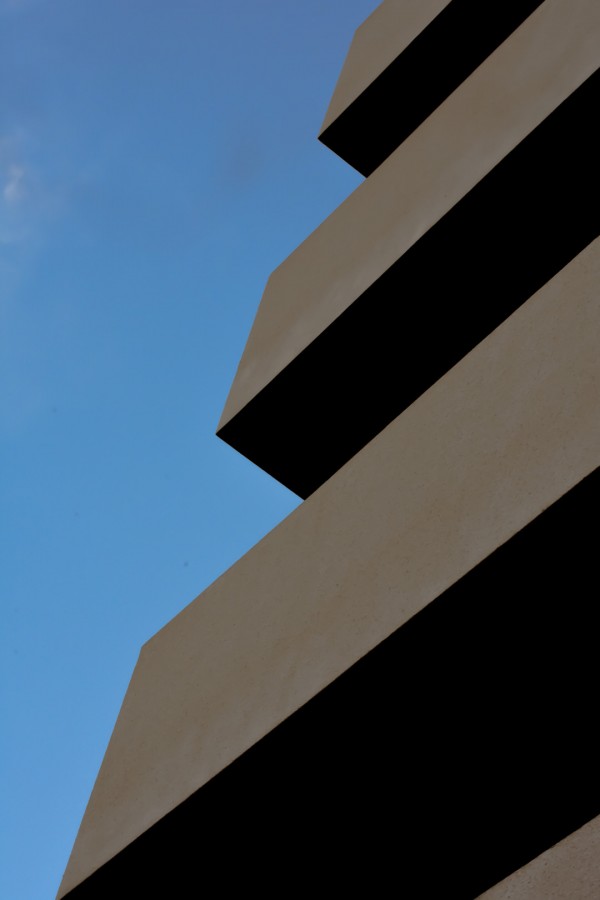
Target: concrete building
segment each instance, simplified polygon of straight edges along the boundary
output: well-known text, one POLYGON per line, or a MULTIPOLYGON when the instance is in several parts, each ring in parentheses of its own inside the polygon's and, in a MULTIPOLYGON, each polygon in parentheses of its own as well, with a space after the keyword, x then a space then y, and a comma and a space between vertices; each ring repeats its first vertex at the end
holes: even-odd
POLYGON ((188 896, 190 883, 219 884, 220 890, 385 895, 392 890, 406 899, 581 900, 600 897, 600 794, 597 777, 598 611, 596 592, 596 522, 600 490, 600 205, 598 201, 600 8, 596 0, 450 0, 386 0, 356 32, 319 138, 368 177, 362 185, 271 275, 219 425, 220 436, 306 499, 301 506, 143 647, 58 894, 68 900, 113 896, 133 881, 140 896, 188 896))

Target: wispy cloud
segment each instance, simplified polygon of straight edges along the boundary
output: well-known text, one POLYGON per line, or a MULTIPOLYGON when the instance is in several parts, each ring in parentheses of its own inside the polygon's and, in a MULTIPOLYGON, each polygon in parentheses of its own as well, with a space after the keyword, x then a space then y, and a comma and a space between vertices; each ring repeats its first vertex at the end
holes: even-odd
POLYGON ((18 292, 24 276, 29 269, 32 258, 38 251, 43 240, 46 228, 54 213, 52 192, 48 190, 28 151, 30 142, 24 132, 16 129, 11 133, 0 134, 0 317, 18 292))
POLYGON ((14 245, 22 241, 26 232, 26 217, 24 208, 27 197, 27 167, 24 161, 19 139, 15 136, 0 136, 0 246, 14 245))
POLYGON ((5 177, 5 181, 3 189, 3 196, 6 203, 10 205, 15 205, 23 198, 24 192, 24 183, 25 169, 23 165, 13 163, 9 166, 5 177))
POLYGON ((10 134, 0 135, 0 334, 3 344, 2 398, 0 404, 0 430, 6 434, 18 429, 33 415, 27 400, 27 373, 22 371, 20 359, 13 351, 14 335, 18 333, 21 313, 19 298, 24 279, 36 250, 39 238, 39 217, 35 194, 35 185, 27 155, 24 135, 16 131, 10 134), (27 413, 19 413, 22 402, 27 413))
POLYGON ((64 202, 65 192, 59 185, 51 184, 33 158, 32 149, 36 144, 29 135, 16 131, 11 135, 0 135, 0 231, 2 243, 11 242, 7 234, 12 233, 15 240, 21 238, 25 232, 31 233, 40 232, 60 211, 64 202))

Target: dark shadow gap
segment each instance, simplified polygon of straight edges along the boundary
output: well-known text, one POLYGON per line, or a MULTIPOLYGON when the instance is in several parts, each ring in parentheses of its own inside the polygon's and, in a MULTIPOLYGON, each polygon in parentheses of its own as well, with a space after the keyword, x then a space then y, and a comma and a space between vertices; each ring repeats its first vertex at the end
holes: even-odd
POLYGON ((599 685, 598 656, 599 628, 597 522, 600 505, 600 473, 598 469, 212 780, 69 894, 69 900, 104 900, 107 896, 188 897, 208 891, 243 896, 256 889, 260 896, 280 896, 299 890, 330 896, 396 896, 419 900, 471 900, 600 813, 599 744, 596 717, 599 685))
POLYGON ((600 73, 595 73, 545 120, 369 288, 218 432, 220 437, 303 498, 311 494, 375 436, 600 234, 600 209, 598 185, 600 134, 593 111, 600 107, 600 73))
POLYGON ((377 167, 541 4, 542 0, 452 0, 408 46, 319 136, 319 140, 366 177, 377 167))

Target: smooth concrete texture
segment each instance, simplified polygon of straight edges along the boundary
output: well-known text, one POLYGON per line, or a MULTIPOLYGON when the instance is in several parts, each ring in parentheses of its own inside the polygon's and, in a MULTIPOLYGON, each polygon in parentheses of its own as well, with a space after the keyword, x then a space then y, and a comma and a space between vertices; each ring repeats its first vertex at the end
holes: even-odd
POLYGON ((555 274, 600 233, 600 207, 597 202, 600 137, 592 111, 600 106, 600 74, 598 70, 547 118, 280 373, 219 431, 219 436, 303 498, 311 494, 419 396, 555 274))
POLYGON ((321 133, 325 131, 390 64, 395 60, 442 10, 449 5, 449 0, 385 0, 357 29, 322 124, 321 133))
POLYGON ((482 895, 480 900, 597 900, 600 896, 600 816, 587 824, 482 895))
POLYGON ((419 900, 472 900, 600 813, 597 728, 588 710, 596 708, 598 688, 597 637, 600 627, 596 530, 590 527, 600 506, 599 467, 253 746, 68 894, 68 900, 106 900, 134 880, 139 897, 187 897, 201 870, 204 884, 217 884, 224 895, 278 897, 291 882, 297 894, 313 896, 315 883, 323 896, 396 896, 419 900))
MULTIPOLYGON (((255 444, 259 421, 264 426, 267 412, 253 421, 251 404, 267 394, 280 376, 337 323, 388 272, 414 252, 451 210, 471 196, 470 192, 520 145, 563 101, 597 70, 600 54, 600 6, 592 0, 548 0, 458 88, 396 151, 271 275, 219 424, 219 435, 249 456, 243 441, 255 444)), ((282 462, 283 482, 305 497, 315 485, 302 483, 302 456, 286 471, 287 460, 282 462)), ((501 233, 492 235, 491 245, 497 253, 494 263, 500 271, 510 271, 511 258, 504 258, 503 243, 510 234, 510 222, 503 219, 501 233)), ((578 175, 577 156, 562 168, 558 159, 544 186, 546 196, 552 198, 554 172, 578 175)), ((323 388, 304 371, 302 381, 309 397, 323 388)), ((421 300, 415 296, 403 296, 401 279, 394 287, 399 293, 398 308, 421 300)), ((310 434, 304 459, 318 458, 321 447, 310 448, 320 435, 310 434)), ((573 224, 561 215, 560 239, 568 240, 573 224)), ((455 298, 440 297, 440 305, 460 304, 462 295, 457 281, 455 298)), ((276 458, 270 466, 260 459, 254 460, 280 478, 276 458)), ((361 367, 361 345, 353 349, 354 369, 361 367)), ((343 388, 346 370, 338 371, 333 364, 331 370, 343 388)), ((504 215, 521 219, 518 201, 504 215)), ((437 259, 429 254, 423 268, 436 270, 437 259)), ((274 408, 271 429, 276 431, 279 409, 274 408)), ((427 336, 419 334, 414 338, 427 349, 427 336)), ((270 436, 267 432, 260 451, 267 453, 270 436)), ((466 216, 466 222, 476 228, 479 220, 466 216)), ((569 198, 568 186, 560 182, 564 197, 569 198)), ((527 189, 526 173, 520 173, 523 189, 527 189)), ((485 293, 485 284, 476 284, 477 292, 485 293)), ((535 166, 528 161, 527 172, 535 172, 535 166)), ((368 398, 368 403, 378 403, 377 396, 368 398)), ((543 153, 539 151, 540 166, 544 166, 543 153)), ((334 434, 322 442, 326 448, 334 434)), ((460 248, 460 233, 454 237, 460 248)), ((555 254, 547 253, 546 264, 555 254)), ((583 204, 591 191, 581 197, 583 204)))
POLYGON ((600 333, 600 241, 593 243, 279 526, 144 646, 80 829, 58 897, 62 897, 206 783, 593 471, 600 461, 600 359, 597 350, 600 333))
POLYGON ((357 30, 343 67, 319 135, 321 141, 364 175, 368 175, 536 8, 543 0, 488 0, 485 4, 475 0, 385 0, 357 30))

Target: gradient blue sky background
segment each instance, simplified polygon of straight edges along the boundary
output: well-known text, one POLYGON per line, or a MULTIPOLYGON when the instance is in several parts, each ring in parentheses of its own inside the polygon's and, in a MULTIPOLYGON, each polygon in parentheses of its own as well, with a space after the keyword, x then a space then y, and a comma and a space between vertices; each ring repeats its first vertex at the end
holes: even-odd
POLYGON ((43 900, 54 897, 141 644, 295 507, 298 499, 218 440, 214 431, 268 275, 358 184, 361 178, 315 139, 354 29, 378 4, 371 0, 0 0, 0 404, 2 507, 2 592, 1 897, 7 900, 43 900))

